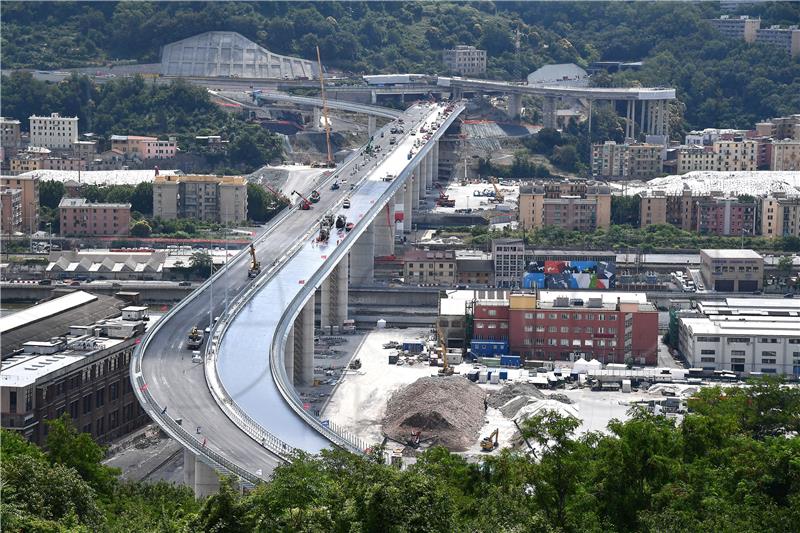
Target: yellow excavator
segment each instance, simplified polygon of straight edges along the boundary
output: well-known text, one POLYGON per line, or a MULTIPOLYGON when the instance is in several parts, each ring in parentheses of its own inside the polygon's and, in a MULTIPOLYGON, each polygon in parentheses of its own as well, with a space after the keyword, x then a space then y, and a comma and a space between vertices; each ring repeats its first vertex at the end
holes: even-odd
POLYGON ((248 278, 254 278, 260 274, 261 270, 261 263, 257 260, 254 246, 251 242, 249 252, 250 252, 251 260, 250 267, 248 271, 248 278))
POLYGON ((499 429, 500 428, 496 428, 489 436, 483 438, 481 442, 481 450, 485 452, 489 452, 493 450, 498 447, 499 429))

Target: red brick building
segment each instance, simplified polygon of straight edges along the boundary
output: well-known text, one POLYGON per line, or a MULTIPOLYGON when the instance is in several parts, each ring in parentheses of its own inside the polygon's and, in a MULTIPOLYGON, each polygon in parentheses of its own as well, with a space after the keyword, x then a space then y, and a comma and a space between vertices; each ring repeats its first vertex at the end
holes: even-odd
POLYGON ((60 235, 66 237, 91 236, 125 236, 129 235, 131 203, 89 203, 85 198, 63 198, 59 204, 60 220, 60 235))
POLYGON ((477 301, 474 308, 473 340, 508 340, 511 353, 520 356, 525 360, 544 361, 586 359, 595 358, 604 363, 623 363, 630 358, 637 364, 656 365, 658 349, 658 312, 654 305, 647 302, 645 293, 627 293, 603 291, 541 291, 537 293, 511 293, 507 300, 489 300, 477 301))

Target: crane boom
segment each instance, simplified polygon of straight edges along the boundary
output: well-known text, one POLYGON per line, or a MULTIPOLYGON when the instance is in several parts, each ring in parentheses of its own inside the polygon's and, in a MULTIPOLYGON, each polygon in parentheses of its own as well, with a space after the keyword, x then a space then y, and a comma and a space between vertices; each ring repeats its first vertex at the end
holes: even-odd
POLYGON ((322 105, 325 124, 327 155, 326 166, 330 168, 335 166, 334 158, 333 158, 330 135, 330 125, 328 113, 327 101, 324 83, 324 79, 321 61, 321 57, 318 45, 316 48, 318 59, 319 76, 320 82, 322 105))

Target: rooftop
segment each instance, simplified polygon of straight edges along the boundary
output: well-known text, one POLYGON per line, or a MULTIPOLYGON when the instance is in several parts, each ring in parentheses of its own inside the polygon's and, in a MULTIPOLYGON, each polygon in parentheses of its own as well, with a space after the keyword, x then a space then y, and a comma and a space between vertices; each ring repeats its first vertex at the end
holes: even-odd
POLYGON ((448 250, 444 251, 420 250, 413 249, 406 252, 403 257, 404 261, 416 261, 439 260, 453 260, 455 256, 454 252, 448 250))
POLYGON ((245 179, 241 176, 227 176, 205 175, 167 175, 160 173, 154 178, 155 183, 163 183, 170 182, 174 183, 187 182, 215 182, 224 184, 245 185, 245 179))
POLYGON ((712 259, 762 259, 762 256, 753 250, 747 249, 702 249, 700 252, 712 259))
POLYGON ((76 291, 60 297, 8 315, 0 319, 0 334, 5 334, 16 329, 69 310, 97 300, 97 296, 83 291, 76 291))
POLYGON ((797 326, 798 318, 796 314, 794 316, 780 317, 772 317, 760 320, 749 317, 734 317, 736 318, 718 316, 710 317, 681 317, 679 321, 695 335, 733 335, 741 337, 757 337, 761 335, 800 338, 800 331, 797 326))
POLYGON ((92 203, 84 198, 62 198, 59 204, 58 208, 75 208, 82 207, 93 208, 116 209, 130 209, 133 205, 129 203, 92 203))
MULTIPOLYGON (((51 180, 63 182, 71 180, 88 185, 136 185, 143 182, 153 182, 156 173, 152 170, 123 170, 89 171, 37 170, 24 173, 19 176, 14 176, 14 178, 23 177, 36 177, 42 180, 51 180)), ((159 169, 159 175, 174 175, 181 171, 178 170, 167 170, 159 169)))
POLYGON ((777 193, 783 193, 787 196, 800 196, 800 172, 792 171, 739 171, 735 172, 717 171, 694 171, 681 175, 671 175, 664 177, 652 179, 645 183, 637 184, 633 183, 628 186, 626 194, 630 196, 656 191, 662 191, 666 194, 673 195, 680 195, 686 190, 695 195, 709 195, 713 192, 726 196, 735 196, 741 194, 747 194, 755 196, 764 196, 777 193))
POLYGON ((642 311, 656 311, 655 306, 647 301, 646 293, 642 292, 590 291, 554 291, 547 290, 538 292, 538 308, 556 308, 567 307, 572 308, 581 307, 613 310, 620 304, 637 304, 642 311))

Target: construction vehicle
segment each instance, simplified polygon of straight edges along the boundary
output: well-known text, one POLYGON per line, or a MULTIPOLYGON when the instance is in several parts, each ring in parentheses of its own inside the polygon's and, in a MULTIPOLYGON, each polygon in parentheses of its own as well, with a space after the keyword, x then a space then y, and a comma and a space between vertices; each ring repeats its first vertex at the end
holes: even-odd
POLYGON ((499 433, 499 428, 497 428, 488 436, 483 438, 480 443, 482 451, 487 452, 492 451, 498 447, 499 441, 498 443, 499 433))
POLYGON ((334 181, 330 188, 332 190, 337 190, 341 187, 340 186, 338 182, 339 181, 334 181))
POLYGON ((350 222, 348 222, 345 226, 345 230, 346 232, 350 232, 354 227, 354 223, 350 222))
POLYGON ((289 204, 291 203, 290 199, 285 195, 279 191, 275 189, 268 184, 264 182, 264 187, 277 198, 286 203, 289 204))
POLYGON ((321 59, 319 47, 317 45, 316 49, 318 58, 318 71, 320 82, 322 104, 323 116, 325 123, 326 142, 327 150, 327 158, 324 165, 324 168, 335 168, 336 164, 333 155, 331 141, 331 131, 328 111, 327 100, 324 83, 324 75, 321 63, 321 59))
POLYGON ((496 178, 492 178, 492 183, 494 190, 494 194, 490 201, 490 202, 495 203, 504 203, 504 196, 497 184, 496 178))
POLYGON ((321 197, 319 192, 317 190, 313 190, 310 195, 309 198, 311 203, 317 203, 319 202, 321 197))
POLYGON ((331 230, 334 224, 333 214, 327 214, 321 219, 320 224, 320 229, 318 239, 319 242, 327 242, 329 239, 331 230))
POLYGON ((311 209, 312 203, 312 202, 300 193, 293 189, 292 194, 296 194, 300 199, 299 205, 299 209, 303 210, 307 210, 311 209))
POLYGON ((357 370, 361 368, 361 363, 360 359, 355 359, 349 364, 349 368, 353 370, 357 370))
POLYGON ((194 350, 198 348, 202 345, 204 338, 204 334, 202 330, 195 326, 189 333, 188 337, 187 348, 191 350, 194 350))
POLYGON ((447 352, 447 348, 443 333, 441 329, 437 323, 436 332, 438 341, 438 345, 437 349, 440 353, 442 362, 443 362, 443 368, 437 373, 441 376, 453 376, 454 370, 449 364, 447 352))
POLYGON ((434 184, 439 191, 439 196, 435 202, 437 206, 444 207, 455 207, 455 200, 449 198, 449 196, 445 194, 444 190, 438 182, 434 184))
POLYGON ((248 271, 248 278, 254 278, 260 274, 261 270, 261 263, 257 260, 254 246, 251 242, 249 249, 250 254, 251 258, 251 262, 250 267, 248 271))
POLYGON ((344 215, 339 215, 336 219, 335 226, 338 229, 345 229, 347 217, 344 215))

